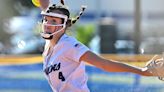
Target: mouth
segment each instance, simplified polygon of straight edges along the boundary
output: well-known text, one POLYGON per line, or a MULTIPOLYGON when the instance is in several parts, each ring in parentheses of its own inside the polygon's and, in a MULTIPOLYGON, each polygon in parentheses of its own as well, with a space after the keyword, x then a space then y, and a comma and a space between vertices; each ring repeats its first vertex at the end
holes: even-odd
POLYGON ((50 32, 44 32, 42 33, 49 34, 53 34, 50 32))
POLYGON ((40 33, 41 36, 45 39, 49 40, 53 38, 54 37, 50 34, 52 33, 40 33))

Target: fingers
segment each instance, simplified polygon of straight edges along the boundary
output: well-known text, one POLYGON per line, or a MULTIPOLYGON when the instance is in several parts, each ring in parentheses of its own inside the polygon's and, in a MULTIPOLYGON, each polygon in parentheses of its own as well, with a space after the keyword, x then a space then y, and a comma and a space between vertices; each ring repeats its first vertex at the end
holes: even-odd
POLYGON ((158 55, 154 55, 152 59, 149 61, 153 61, 157 59, 158 55))
POLYGON ((160 58, 158 55, 154 55, 152 59, 147 62, 146 67, 149 72, 154 76, 157 76, 160 80, 164 80, 164 71, 163 73, 164 69, 164 60, 162 56, 162 59, 160 55, 160 58))
POLYGON ((153 58, 152 58, 146 63, 146 67, 147 66, 153 62, 156 61, 156 60, 158 56, 159 55, 154 55, 153 58))

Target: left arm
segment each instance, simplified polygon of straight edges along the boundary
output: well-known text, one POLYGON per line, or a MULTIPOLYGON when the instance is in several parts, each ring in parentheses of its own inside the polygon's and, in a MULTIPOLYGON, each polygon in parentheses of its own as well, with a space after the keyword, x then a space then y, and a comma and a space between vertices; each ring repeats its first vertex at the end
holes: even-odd
POLYGON ((148 69, 146 68, 142 68, 126 64, 127 63, 118 62, 120 61, 108 60, 103 58, 97 55, 90 51, 87 51, 80 59, 80 61, 84 61, 97 67, 106 71, 111 72, 129 72, 139 74, 145 76, 154 76, 146 70, 148 69))

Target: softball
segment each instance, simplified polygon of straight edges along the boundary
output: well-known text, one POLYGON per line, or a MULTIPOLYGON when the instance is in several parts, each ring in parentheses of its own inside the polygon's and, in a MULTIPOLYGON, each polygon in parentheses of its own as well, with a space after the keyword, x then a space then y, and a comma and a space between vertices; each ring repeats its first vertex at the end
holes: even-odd
POLYGON ((39 0, 32 0, 32 2, 36 7, 40 7, 41 6, 39 0))

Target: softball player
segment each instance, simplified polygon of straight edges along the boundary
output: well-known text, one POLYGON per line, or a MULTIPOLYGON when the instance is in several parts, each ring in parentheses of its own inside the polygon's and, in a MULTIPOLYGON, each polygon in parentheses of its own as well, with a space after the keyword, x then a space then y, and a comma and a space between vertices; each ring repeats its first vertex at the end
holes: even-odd
POLYGON ((154 76, 149 72, 147 70, 147 68, 141 68, 118 62, 119 61, 109 60, 105 59, 95 54, 91 51, 85 46, 74 38, 65 34, 67 28, 74 24, 80 17, 85 9, 83 6, 78 16, 72 20, 70 17, 70 12, 65 5, 63 0, 61 0, 61 5, 57 5, 55 4, 48 6, 49 2, 48 0, 39 0, 41 5, 42 6, 40 6, 42 10, 41 15, 43 15, 43 20, 42 27, 43 31, 41 35, 46 41, 45 49, 43 53, 44 61, 44 65, 43 69, 47 79, 53 91, 54 92, 89 92, 89 90, 87 86, 87 76, 85 72, 85 66, 84 62, 86 62, 104 70, 104 71, 113 72, 129 72, 138 74, 146 76, 154 76))

